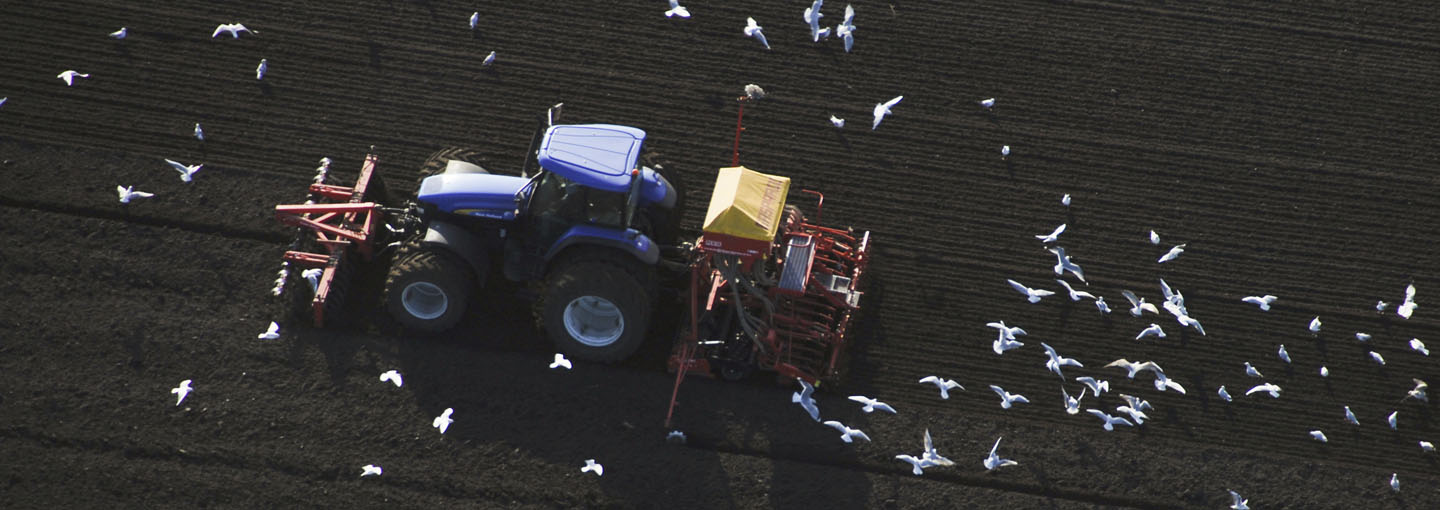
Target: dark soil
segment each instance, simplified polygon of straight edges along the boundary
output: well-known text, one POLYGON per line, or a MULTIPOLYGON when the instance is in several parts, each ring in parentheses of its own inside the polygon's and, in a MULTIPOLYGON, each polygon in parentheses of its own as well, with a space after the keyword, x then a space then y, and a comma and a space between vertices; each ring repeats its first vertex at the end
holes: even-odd
MULTIPOLYGON (((687 2, 694 19, 666 20, 663 2, 486 3, 477 32, 467 29, 471 4, 439 1, 14 2, 4 7, 0 46, 0 284, 0 500, 4 508, 557 507, 726 508, 1225 508, 1232 488, 1258 508, 1440 508, 1440 457, 1416 445, 1440 440, 1435 404, 1403 398, 1415 377, 1440 384, 1440 361, 1408 349, 1412 337, 1440 347, 1440 263, 1433 248, 1440 226, 1438 9, 1434 4, 1118 1, 856 2, 856 49, 810 41, 801 14, 808 2, 687 2), (428 154, 449 145, 482 148, 492 172, 520 166, 538 113, 564 101, 566 121, 642 126, 690 190, 689 227, 697 226, 716 168, 729 165, 737 98, 746 83, 761 84, 771 96, 747 108, 740 160, 749 167, 794 178, 791 200, 825 223, 872 231, 876 250, 852 374, 840 390, 820 392, 821 415, 865 430, 874 442, 847 446, 789 402, 790 389, 762 376, 738 384, 692 378, 681 387, 674 425, 690 437, 686 446, 666 444, 663 423, 673 383, 663 364, 671 339, 662 326, 630 362, 547 370, 554 349, 531 324, 527 304, 495 292, 480 298, 457 333, 427 340, 396 334, 361 309, 350 327, 315 329, 287 323, 279 341, 255 338, 278 314, 269 292, 290 232, 273 220, 272 205, 299 202, 321 156, 332 157, 335 180, 345 183, 372 149, 388 182, 403 192, 428 154), (1110 379, 1113 391, 1082 406, 1112 410, 1125 392, 1153 402, 1152 421, 1107 433, 1092 416, 1064 414, 1057 377, 1043 369, 1042 341, 1087 365, 1064 373, 1110 379), (1063 244, 1116 313, 1055 296, 1031 306, 1004 282, 1008 278, 1055 291, 1052 256, 1033 238, 1063 222, 1063 244), (1130 289, 1158 304, 1160 278, 1181 291, 1209 335, 1182 328, 1167 315, 1132 318, 1120 291, 1130 289), (1157 361, 1188 393, 1160 392, 1103 364, 1118 358, 1157 361), (918 454, 925 429, 956 466, 913 476, 895 454, 918 454), (998 357, 989 350, 997 319, 1026 328, 1025 347, 998 357), (1285 390, 1280 398, 1247 396, 1246 360, 1285 390), (898 407, 899 415, 863 415, 847 394, 873 395, 898 407), (967 386, 944 401, 916 379, 936 373, 967 386), (980 461, 1001 435, 1001 454, 1021 464, 986 474, 980 461), (1002 411, 989 385, 1028 395, 1033 403, 1002 411), (906 96, 877 130, 867 128, 874 103, 906 96), (237 39, 209 37, 217 24, 236 21, 260 32, 237 39), (772 52, 740 34, 748 15, 765 27, 772 52), (1393 313, 1412 281, 1420 308, 1406 321, 1393 313), (117 183, 157 194, 126 205, 116 202, 117 183), (185 184, 163 159, 206 165, 185 184), (1261 293, 1281 296, 1268 314, 1239 300, 1261 293), (180 407, 168 391, 185 378, 196 388, 180 407), (429 422, 448 407, 456 422, 441 436, 429 422), (93 75, 68 88, 54 75, 69 68, 93 75), (1166 339, 1133 340, 1152 321, 1170 333, 1166 339), (376 378, 390 368, 405 374, 401 390, 376 378), (578 471, 590 457, 606 466, 603 478, 578 471), (1160 253, 1184 242, 1179 259, 1156 265, 1160 253), (801 188, 825 192, 823 216, 801 188), (384 476, 358 478, 364 464, 382 465, 384 476), (1304 328, 1317 315, 1325 324, 1318 337, 1304 328), (253 78, 260 58, 269 59, 266 79, 253 78), (1353 409, 1361 425, 1344 423, 1343 406, 1353 409), (1215 395, 1222 384, 1237 398, 1228 404, 1215 395), (123 42, 104 35, 126 25, 123 42), (1276 359, 1283 343, 1295 364, 1276 359), (975 103, 996 96, 992 113, 975 103), (1383 421, 1398 410, 1398 431, 1383 421)), ((825 23, 839 22, 844 5, 825 5, 825 23)))

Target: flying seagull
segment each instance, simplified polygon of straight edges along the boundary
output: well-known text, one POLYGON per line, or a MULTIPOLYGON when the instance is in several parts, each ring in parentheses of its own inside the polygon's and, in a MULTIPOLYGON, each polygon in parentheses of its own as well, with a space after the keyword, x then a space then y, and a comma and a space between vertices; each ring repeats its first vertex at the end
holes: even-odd
POLYGON ((686 441, 686 436, 682 431, 678 430, 672 430, 667 433, 666 440, 671 443, 684 444, 686 441))
POLYGON ((983 464, 988 472, 1001 467, 1018 465, 1018 462, 1008 459, 1003 459, 998 456, 997 452, 999 443, 1003 437, 999 437, 993 446, 988 456, 984 459, 983 464))
POLYGON ((872 441, 864 432, 859 429, 851 428, 844 425, 838 421, 826 421, 822 423, 841 432, 841 440, 846 443, 852 443, 855 438, 863 439, 868 442, 872 441))
POLYGON ((850 52, 853 45, 853 33, 856 27, 853 24, 854 11, 852 6, 847 5, 843 22, 836 27, 837 34, 842 38, 846 53, 850 52))
POLYGON ((798 403, 816 422, 820 421, 818 406, 816 402, 813 398, 814 389, 813 385, 798 377, 796 379, 801 386, 801 391, 792 393, 792 403, 798 403))
POLYGON ((1315 316, 1309 324, 1308 329, 1313 333, 1317 333, 1320 331, 1322 324, 1318 316, 1315 316))
POLYGON ((1397 419, 1398 411, 1394 411, 1387 416, 1387 423, 1389 427, 1393 430, 1398 430, 1397 425, 1397 419))
POLYGON ((1370 351, 1369 355, 1374 361, 1380 365, 1385 365, 1385 361, 1383 357, 1379 353, 1374 351, 1370 351))
POLYGON ((1246 392, 1247 397, 1248 396, 1257 392, 1266 392, 1273 398, 1278 398, 1282 388, 1272 383, 1267 382, 1253 387, 1246 392))
POLYGON ((1134 409, 1142 411, 1145 410, 1153 410, 1153 406, 1146 401, 1137 397, 1124 394, 1120 394, 1119 396, 1126 401, 1128 406, 1134 409))
POLYGON ((1243 498, 1240 494, 1232 490, 1227 489, 1232 498, 1232 504, 1229 508, 1233 510, 1249 510, 1248 503, 1248 499, 1243 498))
POLYGON ((1156 336, 1159 338, 1164 338, 1167 336, 1159 324, 1152 323, 1151 325, 1140 332, 1135 338, 1135 340, 1139 340, 1144 337, 1149 336, 1156 336))
POLYGON ((276 322, 272 321, 265 332, 257 335, 257 338, 263 340, 274 340, 280 337, 279 331, 280 327, 276 322))
POLYGON ((82 73, 72 70, 67 70, 57 75, 57 78, 62 79, 69 86, 73 85, 74 78, 78 77, 81 78, 89 78, 91 74, 82 73))
POLYGON ((1027 299, 1031 304, 1040 302, 1043 297, 1054 295, 1054 292, 1041 289, 1034 289, 1027 287, 1012 279, 1007 279, 1007 282, 1017 291, 1027 296, 1027 299))
POLYGON ((432 423, 432 426, 438 429, 441 434, 444 434, 448 428, 453 422, 451 416, 453 413, 453 408, 448 408, 443 411, 441 415, 435 418, 432 423))
POLYGON ((1376 304, 1375 309, 1378 313, 1383 313, 1388 307, 1390 304, 1382 300, 1378 300, 1376 304))
POLYGON ((1061 203, 1068 208, 1071 204, 1071 195, 1067 193, 1062 196, 1061 203))
POLYGON ((1263 378, 1263 376, 1249 361, 1244 362, 1245 370, 1247 375, 1252 377, 1263 378))
POLYGON ((549 368, 554 369, 562 367, 566 369, 572 369, 572 364, 570 360, 566 359, 562 353, 556 353, 553 362, 549 364, 549 368))
POLYGON ((1153 230, 1150 230, 1149 237, 1150 243, 1153 245, 1159 245, 1160 239, 1159 235, 1153 230))
POLYGON ((1423 380, 1412 378, 1412 380, 1415 384, 1415 387, 1407 392, 1407 396, 1401 399, 1415 398, 1423 402, 1428 402, 1427 389, 1428 391, 1428 384, 1423 380))
POLYGON ((1136 374, 1141 371, 1147 370, 1151 370, 1159 374, 1164 371, 1156 364, 1150 361, 1135 363, 1122 358, 1103 366, 1107 368, 1112 367, 1118 367, 1127 370, 1127 378, 1134 379, 1136 374))
POLYGON ((403 379, 400 373, 395 370, 390 370, 379 375, 379 380, 383 382, 391 382, 397 387, 403 387, 403 379))
POLYGON ((1321 430, 1313 430, 1309 432, 1310 436, 1317 441, 1324 443, 1328 443, 1328 439, 1325 435, 1321 430))
POLYGON ((903 99, 903 96, 898 96, 883 103, 878 103, 873 110, 874 118, 872 126, 872 130, 876 129, 884 117, 892 113, 890 109, 897 104, 903 99))
POLYGON ((1328 377, 1329 373, 1329 369, 1325 366, 1321 366, 1319 370, 1319 373, 1321 377, 1328 377))
POLYGON ((1057 263, 1052 267, 1057 276, 1061 276, 1066 270, 1075 275, 1081 281, 1086 283, 1082 268, 1072 260, 1063 247, 1057 246, 1046 249, 1057 257, 1057 263))
POLYGON ((1345 420, 1353 425, 1359 425, 1357 418, 1348 406, 1344 406, 1345 420))
POLYGON ((1002 157, 1002 161, 1006 159, 1011 154, 1011 149, 1009 145, 1003 145, 1000 151, 1002 157))
POLYGON ((1435 448, 1432 442, 1420 440, 1419 443, 1420 448, 1425 452, 1434 452, 1435 448))
POLYGON ((151 193, 133 190, 133 186, 117 186, 117 191, 119 198, 119 202, 127 204, 134 198, 149 198, 155 196, 151 193))
POLYGON ((1098 409, 1086 409, 1087 413, 1091 414, 1103 420, 1103 428, 1107 431, 1113 431, 1115 425, 1135 426, 1130 421, 1122 417, 1113 416, 1098 409))
POLYGON ((953 461, 938 454, 938 450, 934 447, 931 435, 927 427, 925 431, 924 442, 924 451, 921 459, 933 465, 944 466, 950 466, 955 465, 953 461))
POLYGON ((817 42, 823 38, 828 38, 831 31, 829 27, 821 28, 819 25, 819 19, 824 16, 819 12, 824 0, 814 0, 811 7, 805 9, 803 18, 809 25, 812 36, 812 41, 817 42))
MULTIPOLYGON (((479 20, 479 15, 478 10, 477 12, 473 12, 469 19, 469 26, 472 31, 477 29, 478 24, 479 20)), ((675 0, 671 0, 672 7, 675 3, 675 0)), ((669 15, 667 12, 667 18, 669 15)), ((686 15, 688 18, 688 13, 686 15)))
POLYGON ((323 268, 312 268, 301 271, 301 277, 305 279, 312 289, 312 294, 318 292, 319 281, 323 274, 324 270, 323 268))
POLYGON ((935 466, 933 464, 922 459, 909 455, 901 454, 903 455, 896 455, 895 458, 909 463, 912 467, 913 474, 918 476, 923 474, 923 468, 935 466))
POLYGON ((1217 392, 1220 398, 1226 402, 1230 402, 1233 400, 1230 394, 1226 390, 1225 386, 1221 385, 1217 392))
POLYGON ((1358 340, 1356 341, 1365 342, 1369 341, 1372 337, 1370 334, 1362 332, 1356 332, 1354 337, 1358 340))
POLYGON ((1404 299, 1401 305, 1396 308, 1396 314, 1408 320, 1412 315, 1417 305, 1414 300, 1416 289, 1413 283, 1407 286, 1404 299))
POLYGON ((580 469, 580 472, 592 472, 598 476, 603 476, 603 466, 595 461, 594 459, 586 459, 586 465, 580 469))
POLYGON ((990 389, 1000 396, 1002 400, 1001 405, 1002 409, 1010 409, 1015 402, 1024 403, 1029 403, 1028 399, 1022 395, 1018 394, 1014 394, 1004 391, 1001 387, 994 385, 990 385, 990 389))
POLYGON ((767 50, 771 49, 762 31, 764 29, 757 24, 753 17, 747 17, 747 26, 743 29, 743 33, 747 36, 755 38, 764 45, 767 50))
POLYGON ((1088 387, 1082 388, 1081 394, 1077 397, 1071 397, 1062 384, 1062 393, 1067 414, 1074 415, 1079 413, 1079 404, 1086 394, 1089 389, 1088 387))
POLYGON ((379 476, 383 474, 383 469, 382 467, 368 464, 362 467, 362 472, 361 477, 370 476, 379 476))
POLYGON ((1044 243, 1051 243, 1056 241, 1059 235, 1065 231, 1067 224, 1061 224, 1053 230, 1050 234, 1044 235, 1035 235, 1034 237, 1044 243))
POLYGON ((122 27, 122 28, 118 30, 108 34, 108 36, 118 40, 122 40, 126 38, 128 34, 128 30, 126 27, 122 27))
POLYGON ((958 388, 964 391, 965 389, 963 386, 953 380, 944 379, 934 375, 919 379, 918 383, 927 383, 934 384, 939 390, 941 398, 948 400, 950 389, 958 388))
POLYGON ((234 39, 238 39, 240 35, 240 32, 247 32, 252 34, 258 34, 258 32, 249 29, 242 24, 236 23, 231 24, 219 24, 212 34, 212 38, 218 37, 222 33, 230 33, 234 39))
POLYGON ((863 404, 862 412, 871 413, 878 409, 893 414, 897 413, 895 409, 886 403, 861 395, 854 395, 849 397, 850 400, 863 404))
POLYGON ((1279 348, 1277 353, 1279 358, 1286 363, 1291 363, 1291 359, 1283 344, 1280 344, 1279 348))
POLYGON ((1256 305, 1263 311, 1269 311, 1273 302, 1278 298, 1273 295, 1265 295, 1263 296, 1249 296, 1241 299, 1242 301, 1248 303, 1256 305))
POLYGON ((1014 340, 1017 335, 1024 335, 1028 334, 1025 330, 1019 327, 1014 327, 1008 326, 1002 321, 997 322, 992 322, 985 324, 988 326, 998 330, 998 338, 1008 340, 1014 340))
POLYGON ((1082 376, 1074 379, 1074 380, 1083 384, 1089 389, 1091 393, 1098 397, 1103 393, 1109 391, 1110 389, 1108 380, 1097 380, 1089 376, 1082 376))
POLYGON ((1108 314, 1112 312, 1108 305, 1104 300, 1103 296, 1096 296, 1095 299, 1095 304, 1098 310, 1103 314, 1108 314))
POLYGON ((1392 473, 1392 476, 1389 482, 1389 484, 1393 492, 1400 492, 1400 483, 1398 479, 1398 473, 1392 473))
POLYGON ((834 115, 830 115, 830 121, 834 127, 839 128, 844 128, 845 120, 837 117, 834 115))
POLYGON ((492 66, 494 62, 496 57, 496 51, 492 51, 482 60, 481 67, 484 68, 492 66))
POLYGON ((1411 349, 1424 355, 1427 356, 1430 354, 1424 343, 1417 338, 1413 338, 1409 341, 1409 345, 1411 349))
POLYGON ((176 406, 180 405, 188 394, 193 391, 190 378, 180 382, 179 386, 171 390, 171 393, 178 395, 176 406))
POLYGON ((194 136, 198 141, 204 141, 204 136, 202 128, 200 123, 196 123, 194 129, 194 136))
POLYGON ((1045 350, 1048 358, 1045 364, 1046 368, 1060 376, 1063 380, 1063 375, 1060 367, 1065 366, 1084 367, 1079 361, 1073 358, 1067 358, 1060 355, 1049 345, 1042 342, 1042 346, 1045 350))
POLYGON ((1132 292, 1128 290, 1123 290, 1122 295, 1131 303, 1132 307, 1130 310, 1131 316, 1140 317, 1144 311, 1149 311, 1158 315, 1159 312, 1153 303, 1147 303, 1144 298, 1139 298, 1132 292))
POLYGON ((184 182, 192 182, 194 174, 203 168, 203 164, 189 165, 185 165, 169 159, 165 159, 165 161, 180 173, 180 179, 184 182))
POLYGON ((256 80, 263 80, 265 74, 268 68, 268 60, 263 57, 257 66, 256 71, 256 80))
POLYGON ((1123 405, 1116 408, 1117 412, 1124 413, 1128 415, 1135 425, 1143 425, 1144 421, 1150 418, 1144 412, 1128 406, 1123 405))
POLYGON ((986 110, 991 110, 995 104, 996 100, 994 97, 978 101, 979 105, 986 110))
POLYGON ((1182 253, 1184 252, 1184 248, 1187 244, 1181 244, 1173 247, 1165 254, 1160 257, 1157 261, 1157 263, 1164 263, 1175 259, 1182 253))
POLYGON ((1181 394, 1186 394, 1185 388, 1177 382, 1171 379, 1165 374, 1162 372, 1156 372, 1154 383, 1155 388, 1160 391, 1166 391, 1167 388, 1172 389, 1181 394))

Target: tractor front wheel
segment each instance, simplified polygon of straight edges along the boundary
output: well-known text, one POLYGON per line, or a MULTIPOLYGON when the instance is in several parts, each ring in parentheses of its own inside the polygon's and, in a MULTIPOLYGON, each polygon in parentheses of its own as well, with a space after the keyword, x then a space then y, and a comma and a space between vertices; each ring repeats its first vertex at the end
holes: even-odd
POLYGON ((393 318, 407 330, 420 333, 433 334, 448 330, 457 324, 464 314, 472 290, 468 270, 451 256, 428 248, 400 254, 391 266, 385 285, 385 307, 393 318))
POLYGON ((648 329, 651 312, 651 300, 645 289, 637 279, 622 268, 602 261, 578 261, 558 269, 547 283, 541 308, 543 326, 559 350, 575 360, 607 363, 620 361, 630 356, 643 342, 648 329))

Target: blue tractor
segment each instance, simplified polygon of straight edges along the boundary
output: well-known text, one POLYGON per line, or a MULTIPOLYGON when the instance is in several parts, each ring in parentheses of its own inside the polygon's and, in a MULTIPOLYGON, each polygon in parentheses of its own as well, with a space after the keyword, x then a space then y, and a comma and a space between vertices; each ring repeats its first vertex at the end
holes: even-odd
POLYGON ((493 174, 471 150, 444 150, 423 165, 416 195, 406 214, 391 220, 399 236, 384 287, 384 307, 403 328, 418 333, 440 333, 457 325, 474 295, 495 275, 516 282, 540 283, 536 317, 558 349, 574 359, 603 362, 623 360, 644 342, 657 296, 657 272, 662 249, 677 246, 683 192, 665 175, 663 166, 646 149, 646 131, 632 127, 604 124, 556 125, 561 104, 554 106, 544 116, 518 175, 493 174))

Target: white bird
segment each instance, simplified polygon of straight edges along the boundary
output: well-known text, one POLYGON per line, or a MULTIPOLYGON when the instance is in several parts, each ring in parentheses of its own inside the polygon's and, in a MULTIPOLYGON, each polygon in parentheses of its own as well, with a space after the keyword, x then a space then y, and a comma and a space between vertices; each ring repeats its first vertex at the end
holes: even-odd
POLYGON ((1280 344, 1279 348, 1277 353, 1279 358, 1286 363, 1291 363, 1291 359, 1283 344, 1280 344))
POLYGON ((441 434, 444 434, 448 428, 454 421, 451 417, 453 413, 453 408, 448 408, 443 411, 441 415, 435 418, 432 422, 432 426, 438 429, 441 434))
POLYGON ((767 50, 771 49, 762 31, 764 29, 757 24, 753 17, 747 17, 747 26, 743 29, 743 33, 747 36, 755 38, 764 45, 767 50))
POLYGON ((252 34, 257 34, 259 33, 249 29, 242 24, 236 23, 232 24, 219 24, 212 34, 212 38, 218 37, 222 33, 230 33, 234 39, 238 39, 240 35, 240 32, 247 32, 252 34))
POLYGON ((1233 400, 1230 394, 1226 390, 1225 386, 1221 385, 1217 392, 1220 398, 1227 402, 1231 402, 1233 400))
POLYGON ((1357 418, 1348 406, 1344 406, 1345 417, 1346 421, 1354 425, 1359 425, 1357 418))
POLYGON ((918 476, 923 474, 923 468, 932 467, 934 464, 928 462, 923 459, 914 457, 914 456, 902 454, 903 455, 896 455, 895 458, 909 463, 912 467, 913 474, 918 476))
POLYGON ((361 477, 370 476, 379 476, 383 474, 383 469, 382 467, 368 464, 362 467, 362 472, 361 477))
POLYGON ((1027 332, 1023 329, 1019 327, 1014 327, 1008 326, 1002 321, 997 322, 992 322, 985 324, 988 326, 998 330, 999 339, 1014 340, 1017 335, 1027 335, 1027 332))
POLYGON ((1407 286, 1404 299, 1401 305, 1397 307, 1396 311, 1399 316, 1408 320, 1417 306, 1414 300, 1416 289, 1413 283, 1412 283, 1407 286))
POLYGON ((1427 357, 1430 354, 1424 343, 1417 338, 1413 338, 1409 341, 1409 345, 1412 350, 1419 352, 1427 357))
POLYGON ((1392 473, 1392 476, 1390 480, 1389 484, 1393 492, 1400 492, 1400 483, 1398 479, 1398 473, 1392 473))
POLYGON ((1233 510, 1250 510, 1248 506, 1248 499, 1242 498, 1242 496, 1235 491, 1227 489, 1232 498, 1232 504, 1229 508, 1233 510))
POLYGON ((998 456, 997 452, 999 443, 1003 437, 999 437, 991 449, 988 456, 984 459, 983 464, 988 472, 1001 467, 1018 465, 1018 462, 1008 459, 1003 459, 998 456))
POLYGON ((1087 412, 1103 420, 1103 428, 1107 431, 1113 431, 1115 425, 1124 425, 1133 427, 1135 425, 1123 417, 1116 417, 1097 409, 1086 409, 1087 412))
POLYGON ((196 123, 194 129, 194 136, 198 141, 204 141, 204 136, 202 128, 200 123, 196 123))
POLYGON ((838 129, 839 128, 843 128, 845 124, 845 120, 837 117, 831 114, 830 119, 831 124, 838 129))
POLYGON ((1165 254, 1160 257, 1157 261, 1157 263, 1164 263, 1175 259, 1182 253, 1184 252, 1184 248, 1187 244, 1181 244, 1173 247, 1165 254))
POLYGON ((1143 425, 1144 421, 1145 420, 1150 418, 1142 411, 1137 410, 1129 406, 1121 405, 1116 408, 1117 412, 1124 413, 1128 415, 1135 425, 1143 425))
POLYGON ((1034 237, 1044 243, 1050 243, 1055 242, 1060 234, 1064 232, 1067 227, 1067 224, 1061 224, 1050 233, 1045 235, 1035 235, 1034 237))
POLYGON ((264 76, 268 69, 268 60, 263 58, 262 59, 257 66, 256 71, 256 80, 263 80, 264 76))
POLYGON ((1149 336, 1156 336, 1159 338, 1164 338, 1167 336, 1159 324, 1152 323, 1151 325, 1140 332, 1135 338, 1135 340, 1139 340, 1144 337, 1149 336))
POLYGON ((1079 404, 1086 394, 1089 389, 1088 387, 1082 388, 1082 393, 1077 397, 1071 397, 1062 384, 1062 393, 1067 414, 1074 415, 1079 413, 1079 404))
POLYGON ((1063 206, 1069 207, 1071 203, 1071 195, 1067 193, 1062 196, 1062 200, 1061 201, 1063 206))
POLYGON ((1320 376, 1323 377, 1328 377, 1329 373, 1329 369, 1325 366, 1321 366, 1319 372, 1320 376))
POLYGON ((1434 452, 1435 448, 1432 442, 1420 440, 1419 445, 1422 450, 1426 452, 1434 452))
POLYGON ((873 111, 874 118, 872 126, 872 130, 876 129, 884 117, 892 113, 891 108, 900 102, 903 98, 903 96, 898 96, 883 103, 878 103, 875 107, 873 111))
POLYGON ((57 75, 57 78, 62 79, 69 86, 73 85, 73 82, 76 77, 83 78, 89 78, 91 75, 84 73, 80 73, 73 70, 67 70, 57 75))
POLYGON ((279 331, 280 327, 276 322, 272 321, 265 332, 257 335, 257 338, 263 340, 274 340, 280 337, 279 331))
POLYGON ((1123 290, 1122 295, 1131 303, 1132 307, 1130 310, 1131 316, 1140 317, 1144 311, 1149 311, 1158 315, 1159 312, 1153 303, 1147 303, 1144 298, 1139 298, 1132 292, 1128 290, 1123 290))
POLYGON ((751 84, 747 84, 743 89, 747 99, 754 100, 758 100, 764 98, 766 94, 765 90, 759 86, 753 83, 751 84))
POLYGON ((1244 302, 1257 305, 1261 311, 1269 311, 1273 302, 1278 298, 1273 295, 1265 295, 1263 296, 1249 296, 1241 299, 1244 302))
POLYGON ((1063 380, 1063 375, 1060 367, 1065 366, 1071 366, 1084 368, 1082 363, 1073 358, 1067 358, 1060 355, 1049 345, 1042 342, 1042 346, 1045 350, 1048 358, 1045 364, 1046 368, 1060 376, 1063 380))
POLYGON ((0 97, 0 106, 3 106, 8 99, 8 95, 7 97, 0 97))
POLYGON ((666 438, 667 442, 683 444, 686 442, 686 436, 682 431, 678 430, 673 430, 668 432, 666 438))
POLYGON ((380 382, 391 382, 397 387, 403 387, 403 379, 400 373, 396 370, 392 369, 383 373, 379 377, 380 382))
POLYGON ((180 173, 180 179, 184 182, 192 182, 195 173, 202 169, 203 164, 189 165, 185 165, 169 159, 165 159, 165 161, 180 173))
POLYGON ((1153 245, 1159 245, 1160 241, 1160 237, 1154 230, 1150 230, 1149 237, 1150 243, 1153 245))
POLYGON ((841 24, 837 25, 836 30, 837 34, 842 38, 845 50, 847 53, 851 51, 853 44, 853 33, 856 27, 853 24, 854 11, 852 6, 847 5, 844 18, 841 24))
POLYGON ((1372 337, 1370 334, 1361 332, 1356 332, 1354 337, 1358 340, 1356 341, 1365 342, 1369 341, 1372 337))
POLYGON ((938 454, 938 450, 934 447, 931 435, 927 427, 925 431, 924 442, 924 451, 922 455, 923 460, 933 465, 944 466, 950 466, 955 465, 953 461, 938 454))
POLYGON ((1026 344, 1017 340, 1006 339, 1003 334, 992 343, 992 350, 998 355, 1003 355, 1004 352, 1022 347, 1026 344))
POLYGON ((118 30, 108 34, 108 36, 118 40, 122 40, 126 38, 128 34, 128 30, 126 27, 122 27, 122 28, 118 30))
POLYGON ((893 407, 881 401, 860 395, 851 395, 848 399, 863 404, 862 412, 871 413, 878 409, 895 415, 897 412, 893 407))
POLYGON ((1000 151, 1002 156, 1002 160, 1005 160, 1011 152, 1010 145, 1003 145, 1000 151))
POLYGON ((1383 357, 1379 353, 1374 351, 1370 351, 1369 355, 1374 361, 1380 365, 1385 365, 1385 361, 1383 357))
MULTIPOLYGON (((469 18, 469 27, 472 31, 477 29, 480 16, 479 15, 478 11, 473 13, 469 18)), ((674 5, 676 0, 671 0, 672 8, 674 5)), ((667 17, 669 17, 669 13, 667 11, 667 17)), ((685 16, 688 17, 688 12, 685 16)))
POLYGON ((1324 443, 1328 443, 1328 439, 1325 435, 1321 430, 1313 430, 1308 433, 1312 438, 1320 442, 1324 443))
POLYGON ((1246 361, 1244 364, 1246 370, 1246 374, 1252 377, 1263 378, 1263 376, 1250 362, 1246 361))
POLYGON ((1120 394, 1119 396, 1126 401, 1128 406, 1134 409, 1142 411, 1147 410, 1153 410, 1153 406, 1146 401, 1137 397, 1124 394, 1120 394))
POLYGON ((1089 376, 1082 376, 1074 379, 1075 381, 1080 382, 1086 386, 1092 394, 1098 397, 1111 389, 1108 380, 1097 380, 1089 376))
POLYGON ((1308 329, 1313 333, 1317 333, 1320 331, 1322 324, 1318 316, 1315 316, 1309 324, 1308 329))
POLYGON ((592 472, 598 476, 603 476, 603 466, 595 461, 594 459, 586 459, 586 465, 580 469, 580 472, 592 472))
POLYGON ((996 99, 992 97, 993 98, 989 98, 982 100, 978 101, 978 104, 983 108, 988 110, 992 109, 995 104, 996 99))
POLYGON ((1390 304, 1382 300, 1378 300, 1376 304, 1375 309, 1377 312, 1382 313, 1388 308, 1389 305, 1390 304))
POLYGON ((1084 278, 1083 269, 1077 264, 1073 262, 1072 258, 1068 255, 1063 247, 1057 246, 1046 249, 1057 257, 1057 261, 1053 269, 1057 276, 1063 275, 1063 271, 1069 271, 1077 277, 1080 281, 1088 283, 1084 278))
POLYGON ((556 353, 553 362, 549 364, 549 368, 553 369, 562 367, 566 369, 572 369, 572 364, 570 360, 566 359, 562 353, 556 353))
POLYGON ((119 202, 127 204, 134 198, 149 198, 155 196, 151 193, 140 191, 135 191, 132 186, 117 186, 117 191, 119 198, 119 202))
POLYGON ((1105 368, 1118 367, 1126 370, 1128 379, 1134 379, 1136 374, 1141 371, 1147 370, 1151 370, 1157 373, 1164 372, 1158 365, 1151 361, 1137 363, 1131 362, 1124 358, 1114 361, 1104 366, 1105 368))
POLYGON ((1098 310, 1103 314, 1107 314, 1111 313, 1111 309, 1105 301, 1102 295, 1095 297, 1095 304, 1098 310))
POLYGON ((822 423, 833 428, 842 433, 841 440, 846 443, 852 443, 855 438, 863 439, 868 442, 872 441, 864 432, 859 429, 851 428, 844 425, 838 421, 826 421, 822 423))
POLYGON ((824 16, 820 12, 824 0, 814 0, 811 7, 805 9, 803 18, 809 25, 812 36, 812 41, 817 42, 822 38, 828 38, 831 30, 827 27, 822 29, 819 25, 819 19, 824 16))
POLYGON ((1012 279, 1007 279, 1007 282, 1017 291, 1027 296, 1027 299, 1031 304, 1040 302, 1043 297, 1054 295, 1054 292, 1041 289, 1034 289, 1027 287, 1012 279))
POLYGON ((1022 395, 1018 394, 1014 394, 1004 391, 1001 387, 994 385, 990 385, 990 389, 1000 396, 1002 400, 1001 405, 1002 409, 1010 409, 1015 402, 1024 403, 1029 403, 1028 399, 1022 395))
POLYGON ((1427 396, 1428 385, 1425 381, 1418 379, 1412 378, 1412 381, 1415 383, 1415 387, 1407 392, 1407 396, 1401 399, 1415 398, 1428 403, 1428 394, 1427 396))
POLYGON ((1278 398, 1282 389, 1277 385, 1268 382, 1253 387, 1246 392, 1247 397, 1248 396, 1257 392, 1266 392, 1273 398, 1278 398))
POLYGON ((180 405, 188 394, 193 391, 190 378, 180 382, 179 386, 171 390, 171 393, 178 395, 176 406, 180 405))
POLYGON ((1179 383, 1171 379, 1165 374, 1162 372, 1156 372, 1154 383, 1155 388, 1159 391, 1166 391, 1167 388, 1175 391, 1181 394, 1186 394, 1185 388, 1179 383))
POLYGON ((322 268, 311 268, 301 271, 301 277, 305 279, 312 289, 312 294, 318 293, 318 288, 324 269, 322 268))
POLYGON ((958 388, 964 391, 965 389, 963 386, 953 380, 944 379, 934 375, 919 379, 918 383, 929 383, 935 385, 939 390, 941 398, 948 400, 949 396, 948 390, 958 388))
POLYGON ((496 56, 496 51, 492 51, 482 60, 481 67, 483 68, 492 66, 495 60, 496 56))
POLYGON ((814 386, 797 376, 796 380, 801 386, 801 391, 792 393, 792 403, 798 403, 816 422, 820 421, 818 406, 816 402, 813 398, 814 386))
POLYGON ((1392 430, 1398 430, 1397 425, 1397 419, 1398 411, 1394 411, 1387 416, 1387 423, 1392 430))

